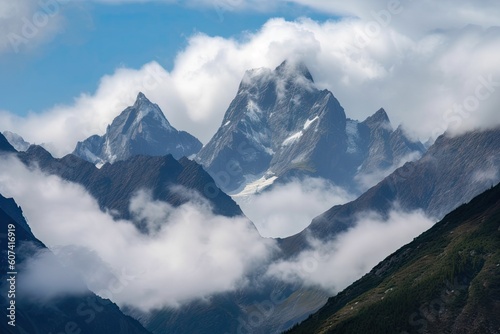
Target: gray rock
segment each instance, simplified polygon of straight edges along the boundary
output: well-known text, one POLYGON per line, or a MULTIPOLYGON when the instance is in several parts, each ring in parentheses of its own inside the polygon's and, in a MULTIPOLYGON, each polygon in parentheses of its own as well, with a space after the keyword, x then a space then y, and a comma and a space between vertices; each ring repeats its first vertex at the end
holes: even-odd
POLYGON ((200 141, 185 131, 178 131, 170 124, 157 104, 151 103, 143 93, 139 93, 134 105, 125 109, 108 127, 104 136, 94 135, 83 141, 78 143, 73 154, 95 164, 113 163, 137 155, 162 156, 170 154, 177 159, 195 154, 201 149, 202 145, 200 141))

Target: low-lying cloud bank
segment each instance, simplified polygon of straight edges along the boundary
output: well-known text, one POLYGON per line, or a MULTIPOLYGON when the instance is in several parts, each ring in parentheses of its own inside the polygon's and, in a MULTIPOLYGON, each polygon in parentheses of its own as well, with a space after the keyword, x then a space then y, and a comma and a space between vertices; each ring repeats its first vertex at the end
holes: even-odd
MULTIPOLYGON (((257 270, 267 270, 264 279, 272 278, 295 284, 319 287, 329 290, 332 294, 341 290, 370 270, 387 256, 432 226, 434 222, 421 211, 405 212, 395 207, 386 220, 374 213, 360 214, 355 226, 330 241, 309 240, 312 249, 304 251, 291 260, 269 261, 278 248, 274 240, 262 238, 246 218, 229 218, 214 215, 208 202, 198 195, 185 192, 192 200, 176 209, 167 203, 155 200, 147 190, 138 192, 131 202, 134 220, 146 223, 150 234, 141 233, 131 221, 113 220, 112 215, 101 211, 96 201, 80 186, 26 167, 15 158, 1 158, 0 194, 14 197, 21 206, 35 235, 49 246, 63 265, 80 274, 89 288, 101 296, 112 300, 120 305, 128 305, 144 311, 165 307, 177 307, 193 299, 205 299, 217 293, 232 291, 251 283, 249 276, 257 270)), ((64 271, 45 250, 27 262, 23 280, 27 293, 39 298, 49 298, 68 293, 80 293, 85 289, 73 274, 56 274, 64 271), (39 294, 41 286, 47 293, 39 294), (57 280, 50 279, 55 272, 57 280)), ((342 200, 343 193, 325 194, 333 190, 319 180, 309 180, 308 186, 297 182, 277 187, 274 194, 264 194, 257 199, 269 204, 268 213, 272 213, 273 205, 285 204, 288 195, 311 191, 310 200, 323 196, 325 201, 342 200)), ((291 207, 290 215, 301 214, 291 207)))
MULTIPOLYGON (((166 203, 153 200, 147 191, 139 192, 132 201, 132 209, 137 217, 149 221, 153 234, 141 234, 132 222, 121 220, 115 221, 111 215, 100 211, 98 204, 81 186, 67 182, 55 176, 48 176, 37 170, 29 170, 15 158, 1 159, 0 192, 5 196, 14 197, 23 210, 35 235, 52 249, 66 264, 70 264, 83 275, 89 287, 95 292, 121 305, 131 305, 145 311, 166 306, 177 306, 184 302, 197 298, 207 298, 212 294, 233 290, 246 284, 246 274, 258 264, 265 263, 275 249, 274 241, 261 238, 255 229, 246 218, 230 218, 214 215, 206 201, 200 203, 201 196, 179 207, 175 208, 166 203)), ((26 281, 37 282, 39 270, 47 262, 45 257, 32 259, 31 272, 34 276, 26 281)), ((63 285, 70 282, 58 282, 63 285)))
MULTIPOLYGON (((22 264, 19 269, 18 284, 18 295, 29 298, 37 302, 43 303, 53 298, 69 295, 78 295, 88 292, 87 286, 79 274, 73 268, 64 265, 58 260, 56 256, 47 249, 36 249, 31 257, 27 258, 22 264)), ((25 248, 32 248, 33 245, 24 244, 18 248, 19 254, 29 250, 25 248)))
POLYGON ((295 258, 291 260, 280 261, 271 265, 268 270, 267 275, 289 282, 318 287, 329 290, 333 294, 340 291, 365 274, 386 257, 431 227, 435 223, 421 211, 405 212, 394 209, 386 220, 374 213, 368 213, 360 216, 355 226, 347 231, 339 235, 333 240, 325 242, 314 239, 309 240, 312 249, 302 252, 295 258))
POLYGON ((307 177, 302 180, 297 179, 285 184, 276 184, 270 190, 260 193, 243 197, 234 197, 247 217, 254 223, 262 236, 267 237, 288 237, 301 231, 309 225, 313 218, 335 205, 342 204, 354 199, 353 195, 346 192, 343 188, 333 185, 324 179, 307 177))

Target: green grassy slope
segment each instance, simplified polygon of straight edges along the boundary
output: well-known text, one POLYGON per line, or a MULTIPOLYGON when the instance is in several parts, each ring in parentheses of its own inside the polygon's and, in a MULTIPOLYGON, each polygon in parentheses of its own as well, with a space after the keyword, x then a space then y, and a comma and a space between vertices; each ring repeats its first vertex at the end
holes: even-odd
POLYGON ((460 206, 432 228, 384 260, 369 273, 336 296, 330 299, 325 306, 302 323, 291 329, 287 333, 427 333, 500 333, 500 184, 473 199, 470 203, 460 206))

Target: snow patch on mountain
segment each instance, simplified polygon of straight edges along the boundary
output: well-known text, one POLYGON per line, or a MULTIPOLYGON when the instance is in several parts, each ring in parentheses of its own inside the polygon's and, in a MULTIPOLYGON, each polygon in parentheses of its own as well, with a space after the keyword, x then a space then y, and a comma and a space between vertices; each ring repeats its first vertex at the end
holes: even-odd
POLYGON ((219 186, 225 191, 231 193, 241 189, 257 180, 248 180, 247 175, 261 175, 258 179, 271 170, 279 178, 310 176, 323 178, 354 193, 358 193, 359 184, 355 179, 356 175, 373 170, 385 169, 398 162, 401 157, 413 151, 423 152, 425 148, 409 141, 401 130, 394 131, 385 110, 380 109, 373 115, 363 122, 348 119, 342 106, 331 92, 316 87, 312 76, 304 63, 285 61, 273 70, 263 69, 250 70, 245 73, 237 94, 226 111, 222 125, 212 139, 201 149, 196 158, 216 180, 221 179, 219 186), (239 168, 227 171, 228 161, 239 168), (226 175, 222 179, 217 175, 226 175))
POLYGON ((300 132, 295 133, 287 138, 283 141, 282 146, 287 146, 292 144, 296 142, 303 136, 303 132, 302 131, 298 131, 300 132))
POLYGON ((307 130, 310 126, 312 124, 316 121, 319 120, 319 116, 315 116, 314 118, 310 120, 308 118, 306 121, 303 128, 305 130, 307 130))
POLYGON ((246 184, 244 188, 237 192, 231 195, 236 201, 236 199, 241 200, 241 198, 256 194, 261 192, 268 187, 271 186, 278 177, 274 175, 270 175, 269 173, 265 173, 264 175, 257 179, 254 175, 247 175, 245 180, 249 180, 253 179, 254 180, 246 184))
POLYGON ((262 110, 259 107, 254 101, 250 100, 249 101, 247 105, 247 112, 246 114, 249 119, 253 122, 259 122, 262 114, 262 110))

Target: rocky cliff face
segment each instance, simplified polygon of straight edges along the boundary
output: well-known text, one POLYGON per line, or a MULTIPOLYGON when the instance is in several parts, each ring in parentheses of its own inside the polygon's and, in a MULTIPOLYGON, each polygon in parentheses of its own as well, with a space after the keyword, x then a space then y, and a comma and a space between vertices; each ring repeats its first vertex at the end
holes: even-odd
POLYGON ((190 200, 187 195, 178 192, 175 187, 183 187, 190 191, 194 191, 205 198, 212 205, 213 213, 230 217, 239 215, 243 215, 238 205, 227 195, 217 187, 213 179, 197 163, 186 158, 176 160, 170 155, 160 157, 146 156, 135 156, 123 161, 118 161, 112 164, 108 163, 99 169, 91 163, 73 155, 68 155, 60 159, 53 158, 46 150, 39 146, 33 144, 26 152, 22 152, 17 155, 26 165, 35 165, 45 172, 57 175, 69 181, 81 184, 95 197, 102 209, 113 210, 118 218, 132 219, 129 206, 131 198, 138 190, 151 190, 154 199, 164 201, 176 206, 178 206, 190 200))
POLYGON ((84 141, 78 143, 73 154, 95 164, 101 164, 123 160, 135 155, 163 156, 169 154, 178 159, 184 156, 190 156, 198 152, 202 146, 201 142, 187 132, 177 130, 170 124, 159 107, 148 100, 144 94, 139 93, 134 105, 125 109, 122 113, 113 120, 112 124, 108 126, 104 136, 93 135, 84 141))
POLYGON ((316 237, 324 239, 331 238, 336 234, 353 226, 357 214, 372 211, 386 215, 396 203, 401 209, 406 210, 422 209, 428 216, 438 219, 461 204, 469 201, 486 189, 500 181, 500 128, 491 130, 470 132, 453 138, 443 135, 438 138, 421 159, 406 164, 400 168, 352 202, 343 205, 335 206, 314 219, 309 227, 297 235, 284 239, 282 243, 283 247, 292 253, 307 246, 306 235, 311 232, 316 237))
POLYGON ((0 154, 4 153, 13 153, 17 152, 15 148, 11 145, 5 136, 1 133, 0 134, 0 154))
POLYGON ((396 163, 412 152, 423 153, 424 147, 418 142, 413 142, 407 138, 401 129, 394 131, 383 108, 363 122, 348 119, 342 106, 331 92, 317 88, 309 71, 304 64, 285 61, 274 70, 266 69, 258 69, 247 71, 241 83, 237 94, 227 110, 219 130, 197 155, 197 160, 202 163, 225 191, 238 192, 250 182, 260 178, 268 179, 273 178, 282 180, 292 176, 299 177, 307 175, 324 178, 336 184, 354 191, 359 190, 359 185, 354 178, 358 175, 375 169, 388 168, 396 163))

